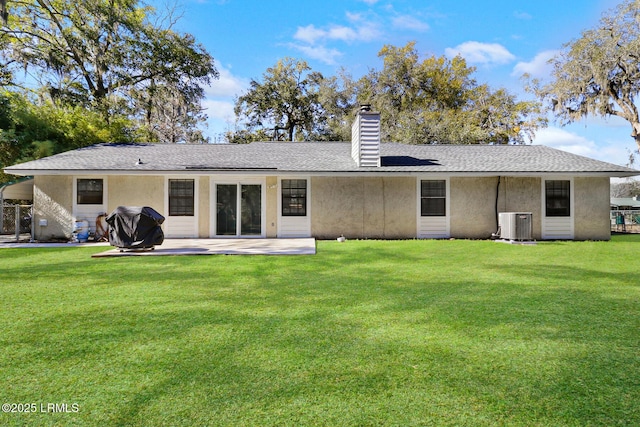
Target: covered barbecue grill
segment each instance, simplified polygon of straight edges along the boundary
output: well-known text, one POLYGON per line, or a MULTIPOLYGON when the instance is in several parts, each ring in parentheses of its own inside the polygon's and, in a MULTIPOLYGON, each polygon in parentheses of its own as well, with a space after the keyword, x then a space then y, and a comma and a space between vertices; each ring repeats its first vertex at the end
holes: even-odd
POLYGON ((164 235, 160 225, 164 222, 165 218, 151 207, 135 207, 119 206, 105 220, 109 226, 109 241, 111 245, 123 249, 153 249, 155 245, 160 245, 164 240, 164 235))

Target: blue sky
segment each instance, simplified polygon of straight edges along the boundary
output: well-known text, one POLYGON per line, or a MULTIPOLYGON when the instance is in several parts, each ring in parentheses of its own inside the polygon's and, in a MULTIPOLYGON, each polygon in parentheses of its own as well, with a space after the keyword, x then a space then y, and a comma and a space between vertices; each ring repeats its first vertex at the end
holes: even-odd
MULTIPOLYGON (((469 65, 477 67, 476 79, 495 88, 504 87, 522 99, 532 96, 524 93, 520 77, 525 71, 542 79, 550 73, 545 61, 565 43, 580 36, 581 31, 597 25, 602 13, 618 5, 618 0, 493 0, 489 1, 413 0, 288 0, 266 1, 232 0, 177 0, 177 10, 182 15, 176 26, 178 30, 191 33, 214 57, 221 76, 207 90, 205 105, 209 119, 207 133, 214 138, 234 126, 233 99, 247 89, 251 79, 260 80, 266 69, 285 56, 306 60, 313 69, 327 75, 335 75, 342 66, 356 79, 371 68, 380 68, 381 63, 376 53, 386 44, 402 46, 414 40, 418 51, 425 56, 454 56, 458 53, 465 57, 469 65)), ((619 119, 589 118, 564 128, 552 122, 549 128, 539 131, 534 143, 547 145, 617 164, 626 164, 629 151, 636 146, 630 135, 630 125, 619 119)), ((162 11, 161 0, 155 0, 154 4, 162 11)))

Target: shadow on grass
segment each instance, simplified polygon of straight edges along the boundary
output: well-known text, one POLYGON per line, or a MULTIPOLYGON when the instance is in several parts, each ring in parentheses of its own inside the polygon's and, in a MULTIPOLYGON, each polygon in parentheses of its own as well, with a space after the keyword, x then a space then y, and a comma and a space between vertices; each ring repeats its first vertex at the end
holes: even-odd
POLYGON ((174 425, 178 424, 277 425, 418 425, 445 421, 454 426, 474 421, 474 425, 633 425, 639 423, 637 379, 640 375, 637 285, 640 275, 632 269, 607 274, 602 267, 544 262, 545 249, 508 247, 484 242, 395 243, 356 242, 346 245, 320 245, 319 256, 294 259, 277 257, 131 258, 87 263, 72 253, 15 266, 9 277, 19 274, 29 265, 34 279, 8 302, 16 307, 41 297, 34 311, 3 334, 5 378, 19 397, 81 396, 84 407, 79 416, 87 424, 100 420, 105 425, 174 425), (23 360, 21 367, 7 360, 23 360))
MULTIPOLYGON (((458 421, 472 417, 507 420, 525 426, 533 413, 540 424, 597 424, 640 419, 634 403, 639 396, 633 385, 640 372, 637 356, 637 301, 609 294, 638 277, 624 273, 618 277, 585 270, 559 267, 530 268, 499 266, 511 280, 475 280, 452 285, 453 278, 435 276, 423 283, 419 277, 397 284, 395 275, 375 283, 355 281, 367 271, 356 268, 347 277, 327 270, 293 283, 282 283, 283 272, 264 273, 261 261, 240 268, 234 282, 197 283, 203 272, 181 273, 179 281, 152 286, 165 272, 149 273, 145 283, 114 290, 123 293, 99 306, 76 307, 35 320, 21 333, 33 356, 45 361, 42 382, 60 366, 84 366, 82 371, 72 371, 56 385, 95 383, 104 393, 92 405, 110 409, 99 415, 112 424, 205 423, 214 417, 227 423, 274 425, 285 423, 348 425, 365 424, 367 420, 409 425, 412 419, 449 416, 458 421), (592 285, 608 276, 610 286, 599 289, 592 285), (110 371, 110 376, 101 383, 92 373, 110 371), (582 285, 575 275, 592 278, 590 284, 582 285), (256 273, 261 280, 244 281, 256 273)), ((91 387, 78 390, 90 397, 91 387)))

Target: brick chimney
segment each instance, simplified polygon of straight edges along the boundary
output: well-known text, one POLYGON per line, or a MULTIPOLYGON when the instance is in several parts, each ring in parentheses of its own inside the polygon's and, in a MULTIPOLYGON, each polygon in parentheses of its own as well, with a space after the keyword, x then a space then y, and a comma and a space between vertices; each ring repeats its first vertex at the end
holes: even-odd
POLYGON ((360 107, 352 127, 352 157, 359 167, 380 167, 380 113, 372 112, 370 104, 365 104, 360 107))

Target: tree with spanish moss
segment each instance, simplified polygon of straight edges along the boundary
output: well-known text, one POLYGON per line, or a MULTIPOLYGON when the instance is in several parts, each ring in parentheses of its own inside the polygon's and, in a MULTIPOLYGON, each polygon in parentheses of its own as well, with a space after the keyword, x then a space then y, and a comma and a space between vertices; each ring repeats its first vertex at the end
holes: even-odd
MULTIPOLYGON (((165 118, 157 106, 164 105, 168 95, 176 95, 172 101, 179 102, 186 106, 182 111, 200 112, 179 118, 184 120, 178 124, 184 128, 192 126, 193 120, 202 121, 201 109, 196 108, 204 95, 203 86, 218 76, 213 60, 204 47, 196 42, 193 36, 173 31, 175 20, 172 14, 161 16, 152 8, 143 4, 138 0, 12 0, 7 3, 8 19, 0 31, 7 42, 1 53, 5 62, 26 70, 32 79, 45 89, 51 100, 74 106, 81 105, 100 112, 107 122, 113 115, 134 115, 142 123, 150 124, 151 131, 163 128, 154 124, 165 118), (154 90, 161 87, 166 90, 154 90)), ((184 140, 185 131, 180 136, 169 138, 184 140)))
POLYGON ((486 84, 478 84, 473 77, 475 67, 469 67, 462 57, 449 58, 432 56, 421 58, 413 41, 402 47, 387 45, 382 48, 378 55, 384 60, 382 70, 372 70, 358 81, 357 97, 360 102, 369 103, 381 113, 383 138, 392 141, 419 144, 494 144, 523 143, 530 141, 538 128, 546 125, 546 119, 543 115, 539 103, 534 101, 519 101, 505 89, 493 89, 486 84))
POLYGON ((273 67, 269 67, 263 75, 262 81, 252 80, 248 91, 236 100, 235 111, 236 116, 246 127, 228 135, 227 138, 233 142, 248 142, 266 136, 271 140, 283 140, 290 141, 306 139, 313 134, 319 122, 324 120, 318 92, 319 84, 323 77, 320 73, 312 71, 306 61, 289 58, 285 58, 278 61, 273 67))
POLYGON ((549 61, 553 68, 551 81, 545 82, 530 78, 530 89, 555 113, 561 124, 568 124, 582 119, 588 116, 617 116, 627 121, 631 128, 631 135, 640 151, 640 119, 636 100, 640 92, 640 0, 626 0, 605 14, 594 28, 583 31, 580 37, 564 45, 561 51, 549 61))

